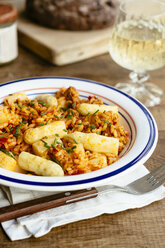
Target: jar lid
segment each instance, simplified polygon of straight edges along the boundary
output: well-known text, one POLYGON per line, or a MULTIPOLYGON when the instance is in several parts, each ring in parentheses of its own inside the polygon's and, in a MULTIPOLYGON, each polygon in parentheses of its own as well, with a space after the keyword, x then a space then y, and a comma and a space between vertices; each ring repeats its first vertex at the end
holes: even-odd
POLYGON ((14 21, 15 20, 16 20, 18 13, 17 14, 17 9, 14 7, 10 5, 0 4, 0 24, 3 24, 14 21))

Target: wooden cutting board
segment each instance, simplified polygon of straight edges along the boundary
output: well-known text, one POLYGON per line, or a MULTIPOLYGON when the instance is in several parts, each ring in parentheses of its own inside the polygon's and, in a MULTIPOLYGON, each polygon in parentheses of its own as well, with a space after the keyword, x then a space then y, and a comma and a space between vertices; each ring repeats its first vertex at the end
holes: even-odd
POLYGON ((51 63, 59 66, 76 62, 95 56, 108 52, 108 46, 109 40, 111 33, 112 28, 108 28, 100 30, 90 31, 67 31, 55 30, 35 24, 23 17, 20 17, 18 21, 19 39, 20 44, 26 47, 51 63))

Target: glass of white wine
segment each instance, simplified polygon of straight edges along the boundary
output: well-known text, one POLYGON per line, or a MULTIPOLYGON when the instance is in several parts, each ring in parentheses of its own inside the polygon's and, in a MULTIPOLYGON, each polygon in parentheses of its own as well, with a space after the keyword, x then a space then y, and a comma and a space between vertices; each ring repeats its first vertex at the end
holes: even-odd
POLYGON ((157 69, 165 65, 165 3, 158 0, 123 0, 119 8, 118 15, 117 15, 109 46, 109 51, 112 58, 116 63, 125 68, 132 71, 130 74, 130 81, 118 83, 115 87, 131 95, 139 100, 148 107, 150 107, 159 104, 163 95, 163 91, 156 85, 150 82, 146 82, 149 77, 148 71, 157 69))

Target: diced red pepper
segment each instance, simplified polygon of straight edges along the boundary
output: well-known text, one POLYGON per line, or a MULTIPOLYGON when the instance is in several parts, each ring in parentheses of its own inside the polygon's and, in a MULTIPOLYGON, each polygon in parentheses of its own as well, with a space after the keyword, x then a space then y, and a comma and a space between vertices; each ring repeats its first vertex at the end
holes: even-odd
POLYGON ((70 123, 67 128, 67 129, 72 128, 72 123, 70 123))
POLYGON ((48 111, 46 112, 48 113, 54 113, 54 110, 50 110, 48 111))
POLYGON ((0 137, 0 144, 5 144, 7 142, 7 138, 6 137, 2 137, 1 139, 0 137))
POLYGON ((125 134, 127 135, 125 136, 130 137, 130 134, 128 133, 125 134))
POLYGON ((92 98, 95 99, 99 99, 95 96, 90 96, 89 95, 88 100, 91 100, 92 98))
POLYGON ((57 152, 59 151, 55 148, 53 148, 53 152, 57 152))
POLYGON ((14 128, 11 132, 11 134, 15 134, 15 130, 14 128))
POLYGON ((79 170, 78 170, 73 173, 72 174, 72 175, 76 175, 83 174, 83 171, 79 170))

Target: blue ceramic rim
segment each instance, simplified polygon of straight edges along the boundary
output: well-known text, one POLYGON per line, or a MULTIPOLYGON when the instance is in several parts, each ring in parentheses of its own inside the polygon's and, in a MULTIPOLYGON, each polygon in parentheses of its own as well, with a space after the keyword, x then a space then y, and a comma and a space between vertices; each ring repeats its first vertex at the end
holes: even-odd
POLYGON ((27 78, 13 81, 1 84, 0 87, 2 87, 6 85, 30 80, 45 79, 54 79, 75 80, 82 81, 86 82, 103 86, 110 89, 118 92, 123 95, 124 95, 136 104, 144 113, 148 121, 150 129, 150 133, 148 141, 145 147, 141 153, 134 159, 120 168, 112 172, 107 173, 103 175, 87 179, 77 180, 78 181, 60 182, 36 182, 18 179, 13 178, 1 175, 0 174, 0 179, 11 182, 15 183, 28 185, 35 186, 49 186, 53 187, 58 186, 70 186, 83 184, 95 182, 106 179, 110 177, 114 176, 122 172, 131 167, 138 162, 147 155, 152 148, 155 142, 155 139, 157 135, 157 131, 156 126, 150 113, 142 104, 132 97, 121 91, 111 86, 105 84, 90 80, 78 78, 66 77, 33 77, 31 78, 27 78))

